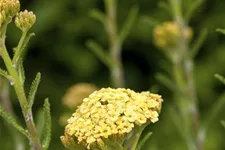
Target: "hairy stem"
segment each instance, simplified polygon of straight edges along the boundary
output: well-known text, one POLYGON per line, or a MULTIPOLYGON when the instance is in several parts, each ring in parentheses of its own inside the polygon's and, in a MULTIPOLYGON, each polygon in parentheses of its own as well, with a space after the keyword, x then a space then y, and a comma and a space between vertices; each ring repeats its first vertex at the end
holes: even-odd
POLYGON ((112 60, 112 64, 111 69, 110 67, 112 81, 114 86, 117 87, 124 87, 124 81, 123 68, 121 58, 121 44, 119 40, 119 37, 117 29, 116 12, 116 0, 105 0, 105 4, 107 15, 107 20, 105 26, 108 35, 110 54, 112 60))
MULTIPOLYGON (((182 9, 182 1, 176 0, 169 0, 171 7, 173 11, 173 15, 174 19, 179 26, 180 28, 181 35, 178 41, 176 42, 178 43, 177 50, 179 52, 180 60, 179 64, 181 64, 183 69, 182 69, 184 81, 185 81, 185 85, 184 90, 185 88, 184 95, 183 95, 187 101, 187 106, 182 106, 184 107, 179 109, 183 109, 187 108, 187 112, 185 113, 191 117, 190 124, 190 128, 194 127, 193 134, 194 132, 195 136, 193 140, 195 143, 196 150, 201 150, 203 149, 203 145, 204 139, 199 136, 199 134, 201 131, 199 124, 199 113, 198 106, 197 108, 198 102, 196 92, 194 79, 193 74, 193 70, 194 64, 193 60, 191 56, 191 52, 189 50, 189 44, 187 39, 185 39, 185 31, 187 27, 187 23, 184 19, 182 9)), ((179 85, 178 88, 180 88, 179 85)))
POLYGON ((186 81, 186 85, 185 89, 186 89, 185 95, 187 99, 189 102, 189 108, 188 112, 191 116, 191 124, 194 128, 194 129, 193 133, 197 133, 196 136, 194 140, 196 144, 196 149, 198 150, 202 150, 203 141, 198 138, 198 133, 200 132, 199 119, 199 111, 197 106, 198 102, 196 94, 195 84, 193 75, 193 71, 194 63, 191 57, 188 45, 188 41, 184 38, 185 30, 187 28, 185 22, 182 18, 177 17, 177 18, 176 22, 179 24, 180 28, 182 34, 178 43, 179 43, 178 47, 180 50, 182 54, 183 66, 184 77, 186 81))
POLYGON ((9 55, 5 46, 5 36, 7 25, 8 24, 4 24, 2 28, 2 30, 0 40, 0 49, 1 55, 7 69, 7 70, 11 77, 11 85, 13 85, 16 93, 18 97, 19 102, 22 109, 23 115, 25 119, 26 124, 30 137, 30 139, 29 139, 32 146, 35 150, 42 150, 42 148, 37 132, 33 119, 32 111, 30 107, 29 109, 29 106, 25 93, 23 85, 20 81, 18 73, 16 69, 13 65, 12 61, 9 55))
MULTIPOLYGON (((12 106, 12 105, 9 99, 9 88, 8 81, 2 77, 0 77, 0 103, 5 110, 10 114, 14 116, 14 112, 12 106)), ((15 131, 13 127, 7 125, 8 128, 14 140, 15 144, 14 146, 15 150, 24 150, 25 148, 23 142, 21 138, 21 134, 20 136, 17 131, 15 131)))

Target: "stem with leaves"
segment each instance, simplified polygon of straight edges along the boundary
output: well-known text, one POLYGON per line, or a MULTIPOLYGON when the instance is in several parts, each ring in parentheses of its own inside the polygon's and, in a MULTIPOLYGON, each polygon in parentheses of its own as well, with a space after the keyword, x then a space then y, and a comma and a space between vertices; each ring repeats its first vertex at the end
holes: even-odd
POLYGON ((26 11, 18 13, 15 20, 16 26, 22 30, 22 35, 18 45, 14 50, 16 50, 12 59, 9 55, 7 49, 5 45, 5 40, 6 36, 7 26, 11 21, 12 18, 10 18, 4 22, 0 28, 0 50, 1 56, 6 67, 7 71, 0 70, 0 74, 5 77, 9 80, 11 85, 13 86, 19 101, 25 121, 27 129, 24 128, 16 122, 16 120, 13 116, 8 113, 0 106, 0 115, 10 124, 16 129, 23 134, 29 139, 31 147, 35 150, 40 150, 44 149, 47 150, 49 146, 50 140, 51 125, 50 110, 50 105, 47 99, 45 102, 44 107, 45 116, 46 120, 46 136, 43 142, 45 144, 41 144, 39 136, 37 132, 36 126, 34 122, 32 108, 34 101, 35 96, 40 82, 41 76, 39 72, 36 77, 31 86, 28 98, 26 95, 24 86, 25 80, 25 72, 23 66, 23 58, 25 55, 25 49, 30 39, 34 34, 28 34, 29 29, 31 28, 36 19, 35 15, 31 12, 26 11), (29 21, 28 22, 23 21, 29 21))
POLYGON ((125 86, 123 66, 121 58, 122 46, 125 40, 129 34, 137 17, 138 13, 138 8, 136 7, 131 8, 128 16, 120 32, 118 29, 117 20, 117 1, 115 0, 104 0, 105 8, 106 10, 106 14, 105 14, 98 10, 92 10, 90 13, 91 17, 92 17, 101 22, 104 26, 107 33, 109 44, 109 53, 106 53, 104 49, 94 41, 90 40, 87 43, 87 45, 96 55, 109 69, 111 73, 111 77, 113 86, 116 87, 123 87, 125 86))
MULTIPOLYGON (((13 116, 15 116, 12 106, 12 105, 9 98, 9 84, 7 80, 2 77, 0 77, 0 105, 2 105, 2 109, 3 109, 9 114, 13 116)), ((23 140, 20 134, 16 131, 15 130, 12 126, 7 126, 9 125, 5 126, 9 129, 10 133, 14 140, 15 146, 14 144, 14 149, 17 150, 23 150, 25 149, 24 145, 23 140)))
POLYGON ((114 0, 105 0, 105 6, 107 15, 106 18, 106 22, 105 27, 108 34, 109 46, 110 53, 112 64, 111 69, 110 67, 112 79, 113 82, 115 87, 123 87, 124 85, 123 72, 121 58, 121 44, 119 40, 119 37, 118 32, 116 18, 117 20, 116 5, 116 1, 114 0))

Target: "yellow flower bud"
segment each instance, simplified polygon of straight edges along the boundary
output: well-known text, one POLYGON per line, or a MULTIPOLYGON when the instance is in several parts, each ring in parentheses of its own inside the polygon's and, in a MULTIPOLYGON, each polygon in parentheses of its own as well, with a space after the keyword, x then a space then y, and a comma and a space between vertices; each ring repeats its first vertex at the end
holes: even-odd
POLYGON ((155 123, 158 119, 159 113, 161 109, 162 99, 160 95, 154 94, 147 92, 137 93, 129 89, 120 88, 116 89, 108 88, 103 88, 102 90, 96 91, 83 100, 83 102, 72 116, 68 121, 68 124, 65 129, 65 135, 61 137, 62 143, 67 147, 71 148, 75 141, 88 149, 98 146, 100 150, 103 147, 107 147, 107 142, 104 141, 109 141, 110 139, 114 139, 113 141, 121 142, 125 139, 121 139, 121 137, 127 138, 125 137, 133 130, 135 126, 141 126, 145 124, 151 123, 155 123), (66 140, 68 139, 75 139, 72 141, 66 140))
POLYGON ((178 43, 180 38, 181 38, 183 35, 186 40, 190 40, 192 39, 193 33, 192 29, 189 27, 187 27, 184 31, 184 33, 181 33, 181 29, 179 25, 177 23, 173 22, 166 22, 156 27, 153 32, 153 39, 156 46, 161 49, 172 48, 176 46, 177 46, 178 43))
POLYGON ((26 9, 25 11, 17 13, 15 20, 15 22, 16 26, 24 32, 28 31, 33 25, 36 21, 36 17, 34 13, 32 11, 28 12, 26 9))
POLYGON ((0 27, 2 26, 3 22, 5 22, 7 19, 7 23, 11 21, 11 20, 16 14, 20 9, 20 4, 19 0, 0 0, 0 27))

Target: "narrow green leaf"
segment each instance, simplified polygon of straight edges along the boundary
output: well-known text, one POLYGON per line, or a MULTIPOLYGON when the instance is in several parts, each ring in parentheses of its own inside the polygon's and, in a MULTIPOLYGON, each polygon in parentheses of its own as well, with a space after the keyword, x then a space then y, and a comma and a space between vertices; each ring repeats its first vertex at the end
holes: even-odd
POLYGON ((37 113, 35 118, 36 120, 35 119, 38 134, 41 139, 45 133, 44 131, 45 125, 45 118, 43 109, 39 109, 37 113))
POLYGON ((43 142, 43 149, 46 150, 47 150, 50 144, 51 136, 51 116, 50 112, 51 114, 50 105, 48 98, 46 98, 44 104, 44 109, 45 123, 45 127, 44 132, 45 130, 45 136, 43 142))
POLYGON ((187 21, 188 23, 189 21, 192 17, 195 11, 202 5, 205 0, 196 0, 194 1, 193 1, 190 7, 185 15, 185 17, 187 21))
POLYGON ((178 112, 173 106, 170 106, 169 109, 169 115, 171 119, 171 120, 174 124, 177 130, 181 137, 185 142, 187 145, 189 149, 196 149, 195 147, 195 143, 193 141, 190 137, 191 137, 190 133, 186 131, 184 121, 178 112))
POLYGON ((174 19, 178 19, 177 18, 182 16, 182 1, 178 0, 169 0, 169 2, 172 12, 171 10, 172 13, 172 17, 173 15, 174 19))
POLYGON ((215 77, 224 84, 225 84, 225 78, 222 76, 218 74, 215 74, 215 77))
POLYGON ((216 28, 216 31, 221 33, 224 34, 225 34, 225 29, 218 28, 217 30, 216 28))
POLYGON ((104 13, 97 9, 94 9, 89 12, 90 17, 91 17, 99 21, 103 24, 105 24, 106 20, 106 17, 104 13))
POLYGON ((35 35, 34 33, 30 33, 28 36, 27 33, 23 33, 21 37, 20 41, 18 45, 15 49, 15 53, 12 61, 15 66, 17 67, 18 64, 17 64, 19 61, 19 59, 23 59, 24 55, 25 55, 26 51, 25 49, 29 42, 31 37, 35 35))
POLYGON ((147 16, 141 16, 140 18, 141 22, 145 23, 149 26, 151 27, 155 27, 161 23, 157 20, 151 17, 147 16))
POLYGON ((157 73, 159 74, 155 74, 157 75, 155 76, 158 81, 160 82, 170 90, 172 91, 176 91, 177 89, 174 83, 166 76, 160 73, 157 73))
POLYGON ((7 71, 0 69, 0 75, 1 75, 8 79, 9 75, 8 75, 7 71))
POLYGON ((136 149, 137 150, 141 150, 141 149, 146 142, 150 137, 152 134, 152 132, 148 132, 141 140, 139 143, 139 144, 136 149))
POLYGON ((160 8, 161 8, 168 12, 168 13, 172 15, 172 11, 170 6, 168 5, 169 4, 163 1, 161 1, 158 3, 159 7, 160 8))
POLYGON ((109 56, 99 44, 92 40, 88 40, 86 43, 87 47, 91 50, 92 50, 92 51, 104 64, 110 68, 111 67, 111 63, 110 59, 111 60, 109 56))
POLYGON ((212 123, 214 118, 222 111, 220 110, 223 110, 225 106, 225 92, 224 92, 215 103, 212 108, 209 112, 205 121, 204 122, 203 127, 207 130, 210 124, 211 123, 212 123))
POLYGON ((221 123, 225 129, 225 121, 222 120, 221 123))
POLYGON ((24 135, 29 138, 29 135, 27 130, 26 130, 20 125, 16 122, 16 119, 12 118, 14 117, 9 114, 0 106, 0 116, 1 116, 11 125, 17 130, 24 135))
POLYGON ((29 107, 31 108, 34 102, 35 96, 41 79, 41 73, 37 73, 36 77, 35 78, 32 83, 31 88, 30 86, 29 96, 28 94, 29 107))
POLYGON ((24 85, 25 79, 25 73, 23 65, 23 60, 21 59, 18 63, 18 72, 21 83, 23 83, 24 85))
POLYGON ((198 37, 193 45, 191 49, 192 57, 193 58, 197 55, 200 49, 205 41, 208 34, 208 33, 207 29, 203 29, 198 37))
POLYGON ((138 15, 139 9, 137 6, 133 6, 130 10, 126 21, 125 22, 122 28, 119 37, 120 35, 120 43, 123 43, 129 34, 136 20, 138 15))

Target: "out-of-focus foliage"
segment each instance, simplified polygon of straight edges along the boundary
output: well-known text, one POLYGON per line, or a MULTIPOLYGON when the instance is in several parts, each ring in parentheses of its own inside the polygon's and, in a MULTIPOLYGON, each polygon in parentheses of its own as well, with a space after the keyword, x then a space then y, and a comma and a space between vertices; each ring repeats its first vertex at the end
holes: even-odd
MULTIPOLYGON (((32 30, 37 34, 31 41, 25 63, 28 84, 29 86, 38 71, 42 72, 42 79, 34 107, 34 113, 38 113, 40 107, 43 103, 43 98, 50 97, 52 120, 52 141, 50 147, 51 150, 60 150, 64 149, 59 138, 63 133, 64 127, 60 126, 58 121, 60 117, 66 110, 62 103, 62 97, 68 87, 78 82, 88 82, 93 83, 99 87, 106 87, 110 86, 108 70, 84 44, 90 38, 107 47, 106 35, 101 24, 89 16, 89 12, 95 8, 99 8, 104 11, 103 1, 98 0, 21 0, 22 7, 34 11, 37 17, 37 21, 32 30)), ((163 22, 173 20, 163 7, 162 1, 150 0, 123 0, 118 2, 118 17, 119 27, 128 13, 128 8, 134 5, 138 5, 140 9, 139 16, 130 35, 125 42, 123 48, 123 60, 125 71, 125 80, 127 87, 139 91, 147 90, 158 91, 163 97, 164 101, 162 112, 158 123, 146 128, 146 133, 149 131, 153 132, 149 140, 143 146, 143 150, 187 150, 170 116, 170 110, 172 98, 171 93, 154 78, 156 74, 167 68, 168 63, 162 54, 152 43, 152 29, 158 24, 163 22)), ((201 114, 201 118, 206 118, 209 110, 213 104, 224 91, 225 87, 213 77, 215 73, 225 76, 225 36, 215 32, 217 28, 225 28, 225 0, 205 0, 201 6, 194 13, 189 25, 193 30, 195 39, 203 29, 207 29, 209 34, 207 38, 196 57, 195 77, 199 101, 199 107, 201 114)), ((205 145, 205 150, 221 150, 225 149, 224 139, 225 139, 224 127, 220 124, 220 120, 225 120, 225 110, 210 123, 205 145)), ((0 140, 1 150, 12 150, 12 141, 8 130, 5 128, 6 124, 0 118, 0 140)), ((19 39, 20 32, 12 24, 9 28, 7 42, 13 48, 19 39)), ((14 109, 22 119, 21 111, 16 99, 15 95, 11 94, 14 109)), ((15 93, 12 88, 11 93, 15 93)), ((1 66, 4 63, 0 61, 1 66)))

